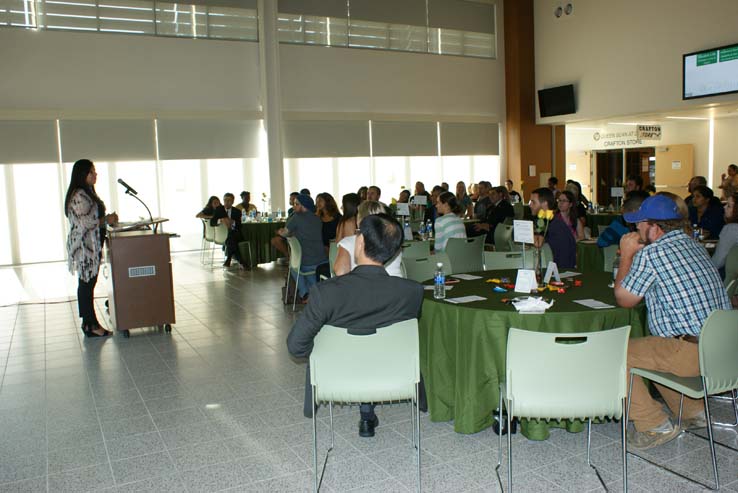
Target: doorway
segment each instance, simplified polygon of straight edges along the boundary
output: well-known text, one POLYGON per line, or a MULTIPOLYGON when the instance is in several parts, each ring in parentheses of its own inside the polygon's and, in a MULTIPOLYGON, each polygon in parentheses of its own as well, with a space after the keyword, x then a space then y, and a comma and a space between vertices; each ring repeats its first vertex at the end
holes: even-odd
POLYGON ((655 166, 655 147, 641 148, 602 150, 596 151, 595 158, 597 204, 604 206, 617 206, 617 198, 612 196, 611 187, 623 187, 626 179, 631 176, 641 176, 644 188, 654 182, 655 166))

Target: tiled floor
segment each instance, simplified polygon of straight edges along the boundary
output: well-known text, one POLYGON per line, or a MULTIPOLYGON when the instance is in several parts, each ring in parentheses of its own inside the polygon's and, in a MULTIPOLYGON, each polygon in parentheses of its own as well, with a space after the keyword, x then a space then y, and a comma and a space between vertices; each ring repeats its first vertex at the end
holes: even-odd
MULTIPOLYGON (((280 301, 284 267, 264 266, 250 272, 201 269, 197 254, 174 257, 177 322, 172 335, 155 330, 135 330, 130 338, 85 339, 79 329, 75 302, 58 300, 74 294, 74 278, 64 274, 63 264, 1 270, 4 302, 50 300, 57 302, 3 306, 0 316, 0 491, 294 491, 311 490, 311 423, 301 415, 305 364, 289 359, 284 342, 294 317, 280 301)), ((336 417, 336 450, 326 472, 323 491, 411 491, 414 487, 409 410, 406 404, 379 408, 380 427, 372 440, 357 437, 358 409, 338 409, 336 417)), ((497 490, 494 468, 497 449, 496 436, 489 430, 471 436, 455 434, 450 423, 432 423, 424 416, 422 421, 424 490, 441 492, 497 490)), ((586 435, 555 430, 547 442, 531 442, 518 435, 514 436, 514 478, 517 491, 600 491, 599 482, 586 464, 586 435)), ((685 435, 676 441, 651 452, 650 457, 663 460, 698 479, 712 480, 707 442, 685 435)), ((593 460, 613 490, 621 489, 618 424, 594 425, 593 460)), ((633 458, 629 464, 632 491, 692 491, 700 488, 633 458)), ((738 454, 719 447, 721 480, 728 490, 738 491, 738 454)), ((736 432, 720 430, 717 437, 738 446, 736 432)), ((321 440, 327 444, 327 414, 321 410, 321 440)), ((98 289, 98 314, 103 314, 103 288, 98 289)), ((727 405, 717 404, 719 416, 729 418, 727 405)))

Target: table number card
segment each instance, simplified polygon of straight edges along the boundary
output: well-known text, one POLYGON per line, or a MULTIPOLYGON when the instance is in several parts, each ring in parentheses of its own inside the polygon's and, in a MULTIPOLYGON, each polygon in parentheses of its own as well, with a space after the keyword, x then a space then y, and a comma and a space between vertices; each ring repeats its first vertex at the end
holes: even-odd
POLYGON ((414 197, 413 195, 411 202, 416 205, 426 205, 427 203, 427 196, 423 195, 415 195, 414 197))
POLYGON ((513 234, 514 242, 521 243, 534 244, 534 236, 533 221, 515 220, 513 222, 513 234))
POLYGON ((529 294, 533 290, 537 289, 537 282, 535 272, 534 270, 519 269, 517 272, 517 275, 514 292, 523 293, 529 294))
POLYGON ((544 278, 543 283, 548 284, 552 276, 553 276, 556 281, 559 282, 561 281, 556 262, 550 261, 548 264, 546 272, 544 278))
POLYGON ((409 205, 408 203, 397 203, 396 205, 397 209, 396 209, 398 217, 399 216, 410 216, 409 205))

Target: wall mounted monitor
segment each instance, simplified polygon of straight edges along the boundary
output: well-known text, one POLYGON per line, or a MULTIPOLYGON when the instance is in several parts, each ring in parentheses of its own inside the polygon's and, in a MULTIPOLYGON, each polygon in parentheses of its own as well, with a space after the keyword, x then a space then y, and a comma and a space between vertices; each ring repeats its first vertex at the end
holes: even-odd
POLYGON ((683 55, 683 100, 738 92, 738 44, 734 44, 683 55))
POLYGON ((556 87, 544 89, 538 91, 538 97, 540 116, 543 117, 571 114, 576 112, 575 104, 574 91, 573 85, 565 85, 556 87))

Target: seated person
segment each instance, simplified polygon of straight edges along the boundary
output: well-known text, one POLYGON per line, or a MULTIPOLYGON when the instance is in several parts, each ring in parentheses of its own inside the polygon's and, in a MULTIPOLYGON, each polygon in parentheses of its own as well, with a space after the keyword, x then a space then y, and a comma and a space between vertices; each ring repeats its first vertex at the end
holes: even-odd
MULTIPOLYGON (((359 233, 346 236, 339 241, 337 255, 334 264, 334 272, 336 276, 341 276, 347 274, 351 271, 358 265, 357 260, 354 254, 356 241, 359 233)), ((384 214, 389 214, 387 208, 380 202, 364 201, 359 205, 356 218, 356 222, 360 224, 363 219, 371 215, 384 214)), ((402 253, 400 249, 397 255, 391 258, 384 266, 387 272, 390 276, 403 277, 401 267, 402 253)))
POLYGON ((560 193, 557 202, 558 210, 554 216, 565 222, 576 241, 584 239, 584 229, 582 224, 578 218, 578 213, 576 207, 576 203, 575 194, 567 189, 560 193))
POLYGON ((241 213, 233 205, 235 198, 232 193, 225 193, 223 200, 223 205, 216 208, 212 217, 210 220, 211 226, 216 226, 222 223, 228 229, 228 233, 225 245, 226 260, 223 265, 225 267, 230 267, 232 258, 235 258, 242 269, 243 263, 238 248, 238 244, 241 240, 241 235, 240 231, 241 223, 241 213))
MULTIPOLYGON (((535 239, 537 247, 541 247, 544 242, 549 244, 553 253, 554 261, 559 269, 566 268, 575 268, 576 264, 576 240, 569 227, 561 218, 554 217, 550 222, 545 237, 537 234, 535 239)), ((534 190, 531 194, 530 205, 532 215, 535 218, 540 210, 547 211, 554 210, 554 192, 549 188, 542 187, 534 190)))
POLYGON ((506 187, 502 186, 498 186, 491 189, 489 194, 490 198, 490 205, 486 210, 485 215, 480 222, 473 225, 474 232, 483 232, 486 236, 485 242, 489 244, 494 244, 494 232, 498 224, 503 223, 509 219, 514 219, 514 209, 508 198, 508 192, 506 187))
MULTIPOLYGON (((327 254, 322 242, 322 222, 315 213, 315 205, 309 195, 299 194, 294 205, 294 213, 288 220, 284 228, 277 231, 280 236, 287 237, 295 237, 299 242, 302 250, 301 267, 302 272, 313 272, 320 266, 328 262, 327 254)), ((317 276, 313 275, 301 276, 301 280, 298 284, 298 293, 304 303, 307 299, 309 288, 317 283, 317 276)), ((292 277, 297 281, 297 273, 289 272, 292 277)))
POLYGON ((373 201, 377 202, 380 201, 381 193, 381 188, 375 185, 373 185, 368 187, 366 200, 373 201))
POLYGON ((288 217, 292 215, 294 211, 294 204, 299 194, 299 192, 291 192, 289 198, 289 204, 290 208, 288 209, 287 214, 288 217))
POLYGON ((689 218, 692 225, 695 225, 702 230, 705 238, 718 238, 724 224, 724 212, 721 204, 718 199, 714 196, 712 189, 705 186, 699 186, 694 189, 693 194, 692 206, 689 209, 689 218))
POLYGON ((350 193, 344 195, 342 199, 342 211, 343 213, 336 229, 336 234, 335 241, 338 243, 345 237, 354 235, 358 227, 357 216, 360 199, 357 193, 350 193))
MULTIPOLYGON (((282 254, 283 258, 288 256, 288 250, 287 241, 281 236, 278 234, 272 238, 270 242, 272 247, 273 247, 282 254)), ((292 192, 289 197, 289 205, 290 207, 287 212, 287 217, 288 219, 293 215, 294 211, 294 205, 297 198, 299 194, 298 192, 292 192)))
MULTIPOLYGON (((374 334, 377 329, 399 322, 419 317, 423 296, 423 286, 413 281, 390 276, 383 266, 397 256, 403 240, 403 231, 394 219, 385 214, 366 216, 360 223, 360 232, 356 237, 354 255, 358 265, 349 273, 317 284, 310 291, 310 302, 294 324, 287 339, 287 346, 291 355, 302 358, 309 357, 313 347, 313 340, 324 325, 346 328, 351 334, 362 335, 374 334)), ((362 403, 360 409, 359 436, 372 437, 378 421, 372 404, 362 403)), ((312 418, 312 398, 308 367, 306 378, 304 415, 312 418)))
POLYGON ((408 203, 410 199, 410 191, 406 189, 401 190, 401 191, 397 200, 397 203, 408 203))
POLYGON ((514 185, 513 181, 508 179, 505 183, 508 193, 510 197, 510 201, 513 203, 517 203, 522 202, 522 198, 521 196, 518 192, 513 189, 513 185, 514 185))
MULTIPOLYGON (((624 214, 626 221, 637 224, 637 231, 623 236, 620 242, 621 258, 614 291, 616 301, 621 307, 632 308, 645 300, 648 326, 651 336, 633 339, 628 343, 627 366, 672 373, 685 377, 697 377, 700 373, 698 343, 701 327, 711 312, 718 309, 727 310, 731 308, 723 283, 704 248, 689 238, 682 230, 683 218, 676 203, 667 196, 658 194, 645 200, 638 211, 624 214)), ((630 402, 630 416, 635 426, 634 432, 629 431, 628 446, 641 450, 649 449, 667 442, 679 435, 681 430, 706 426, 703 400, 684 398, 682 407, 679 393, 659 385, 654 385, 674 417, 682 410, 681 427, 672 422, 662 403, 652 397, 642 378, 633 378, 630 402)))
POLYGON ((435 222, 435 241, 434 248, 436 252, 441 252, 445 251, 447 243, 450 238, 467 238, 466 232, 464 224, 458 215, 463 213, 455 195, 450 192, 443 192, 438 196, 437 207, 439 215, 435 222))
MULTIPOLYGON (((618 217, 597 237, 597 245, 602 248, 612 245, 618 245, 622 236, 627 233, 632 231, 631 227, 625 221, 622 217, 618 217)), ((633 191, 628 194, 622 206, 623 213, 627 213, 637 211, 645 199, 649 197, 648 193, 644 191, 633 191)))
MULTIPOLYGON (((456 188, 456 198, 462 212, 461 217, 464 218, 470 218, 470 219, 474 217, 474 207, 471 199, 466 190, 466 184, 462 181, 458 181, 456 188)), ((478 187, 479 196, 481 196, 481 189, 482 188, 478 187)))
POLYGON ((738 207, 735 206, 738 202, 738 192, 735 192, 728 198, 724 207, 725 226, 722 229, 719 236, 719 241, 711 260, 714 266, 719 270, 721 277, 725 278, 725 264, 728 254, 732 248, 738 245, 738 207))
POLYGON ((433 226, 439 214, 437 207, 438 198, 440 194, 445 193, 443 189, 439 185, 435 185, 428 199, 428 205, 425 209, 424 216, 424 222, 430 221, 433 226))
POLYGON ((625 193, 643 190, 644 183, 643 178, 639 175, 632 175, 627 178, 624 190, 625 193))
POLYGON ((211 196, 208 200, 207 204, 204 207, 196 216, 197 218, 206 219, 211 219, 214 214, 216 209, 221 205, 220 199, 216 196, 211 196))
POLYGON ((246 191, 242 191, 240 195, 242 202, 235 206, 241 212, 245 211, 248 216, 252 212, 259 212, 254 204, 250 203, 250 192, 246 191))
POLYGON ((699 186, 707 186, 707 179, 703 176, 696 176, 691 178, 688 184, 688 189, 689 195, 684 199, 687 205, 690 206, 692 205, 693 195, 694 189, 699 186))
POLYGON ((317 195, 316 200, 317 215, 320 219, 322 223, 322 238, 323 244, 327 252, 331 240, 335 240, 337 232, 337 228, 341 218, 336 201, 331 194, 325 192, 317 195))
POLYGON ((587 213, 587 208, 589 204, 588 200, 583 196, 580 183, 573 180, 568 180, 565 189, 571 192, 574 196, 574 201, 571 206, 576 209, 577 219, 581 225, 582 231, 581 229, 582 239, 584 236, 584 229, 587 225, 586 221, 587 213))
POLYGON ((488 196, 491 189, 491 184, 486 181, 480 181, 478 184, 478 192, 479 194, 478 199, 474 205, 473 213, 473 217, 481 221, 485 220, 487 209, 493 205, 490 197, 488 196))

